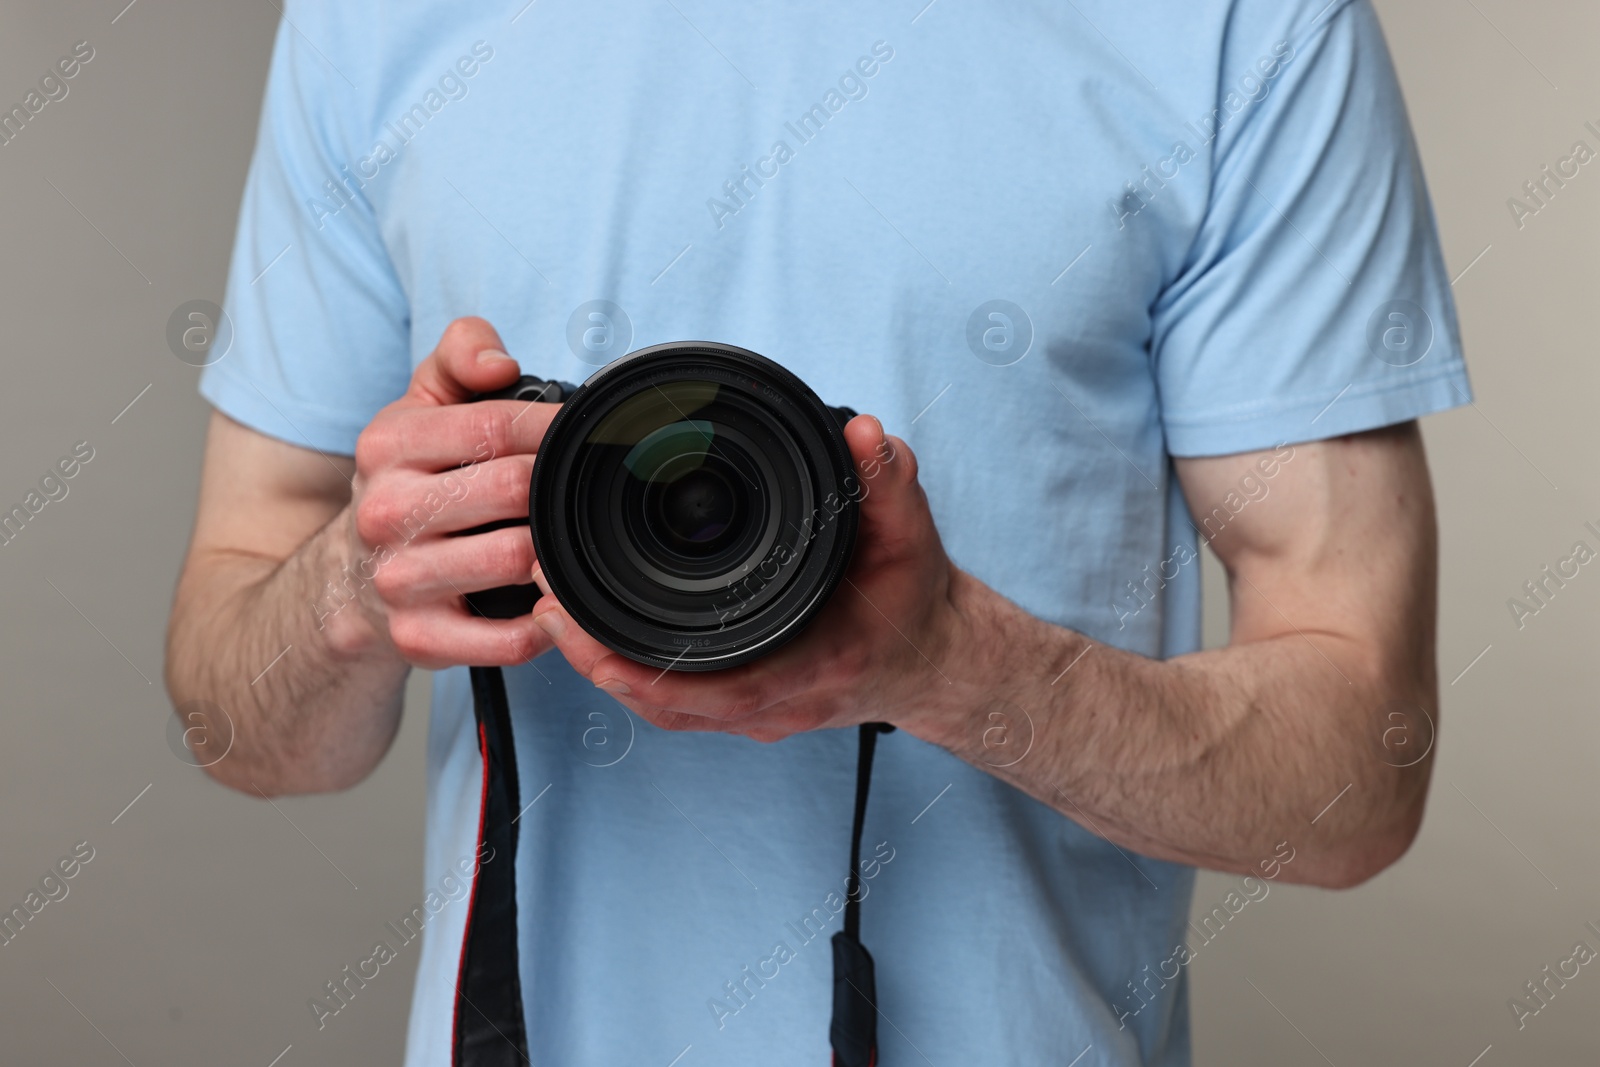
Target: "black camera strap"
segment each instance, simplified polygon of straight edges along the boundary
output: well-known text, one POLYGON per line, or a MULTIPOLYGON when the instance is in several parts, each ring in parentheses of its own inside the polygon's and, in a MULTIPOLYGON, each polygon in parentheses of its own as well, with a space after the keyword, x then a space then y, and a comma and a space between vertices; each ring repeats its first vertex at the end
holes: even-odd
MULTIPOLYGON (((514 1067, 530 1063, 519 968, 515 869, 520 792, 509 705, 501 669, 473 667, 470 674, 483 771, 478 843, 480 861, 470 897, 457 979, 452 1036, 452 1067, 514 1067)), ((829 1031, 833 1067, 875 1067, 877 1060, 875 962, 860 941, 861 866, 860 853, 877 736, 895 729, 886 723, 870 723, 859 726, 856 783, 843 929, 831 938, 834 966, 833 1013, 829 1031)))
POLYGON ((860 904, 862 896, 860 855, 877 735, 895 729, 886 723, 865 723, 859 727, 857 773, 843 929, 831 938, 834 965, 833 1014, 829 1030, 833 1067, 875 1067, 877 1056, 877 1015, 874 959, 860 941, 860 904))
POLYGON ((477 854, 480 859, 470 898, 456 985, 452 1040, 452 1067, 515 1067, 530 1063, 523 1008, 518 951, 516 892, 516 819, 519 813, 520 791, 504 676, 499 668, 472 667, 470 673, 483 771, 477 854))

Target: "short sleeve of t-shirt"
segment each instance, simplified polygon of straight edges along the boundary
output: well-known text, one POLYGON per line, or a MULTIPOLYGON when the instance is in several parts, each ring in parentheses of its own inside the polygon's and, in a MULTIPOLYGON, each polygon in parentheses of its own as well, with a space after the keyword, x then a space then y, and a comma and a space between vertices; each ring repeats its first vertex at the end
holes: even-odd
POLYGON ((202 374, 201 392, 218 410, 257 430, 299 446, 352 455, 357 437, 379 408, 404 393, 410 373, 408 304, 381 239, 373 212, 352 173, 372 144, 361 85, 377 76, 347 50, 334 50, 336 41, 364 39, 358 28, 339 24, 354 17, 343 5, 326 5, 336 11, 299 10, 292 4, 278 31, 255 151, 242 202, 224 307, 234 332, 230 350, 202 374))
POLYGON ((1305 19, 1306 5, 1284 5, 1275 16, 1285 23, 1275 31, 1244 25, 1236 9, 1217 105, 1223 124, 1214 147, 1211 197, 1187 261, 1153 307, 1153 353, 1169 451, 1178 457, 1225 454, 1373 429, 1470 401, 1448 274, 1440 257, 1432 212, 1398 84, 1377 20, 1367 0, 1352 0, 1305 19))

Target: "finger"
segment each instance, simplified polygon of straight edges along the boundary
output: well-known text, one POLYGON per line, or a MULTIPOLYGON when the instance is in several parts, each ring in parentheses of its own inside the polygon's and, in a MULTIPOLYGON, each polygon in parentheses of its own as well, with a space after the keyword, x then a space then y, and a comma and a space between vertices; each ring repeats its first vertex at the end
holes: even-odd
POLYGON ((366 493, 357 508, 357 531, 368 545, 398 545, 450 535, 496 521, 527 519, 533 457, 509 456, 441 474, 421 474, 403 471, 390 475, 366 493))
POLYGON ((886 434, 880 421, 873 415, 859 415, 848 423, 844 432, 859 476, 864 484, 864 507, 873 506, 881 512, 914 497, 917 487, 917 464, 915 456, 902 439, 886 434), (877 505, 866 505, 874 496, 879 498, 877 505))
POLYGON ((730 722, 746 717, 806 687, 809 667, 804 661, 795 662, 779 676, 769 661, 713 672, 685 672, 640 664, 610 650, 581 629, 558 603, 547 595, 535 607, 534 618, 556 644, 574 670, 617 698, 657 711, 678 713, 730 722))
POLYGON ((501 388, 514 382, 520 373, 519 365, 505 353, 505 346, 497 332, 487 321, 472 316, 455 320, 448 325, 435 349, 414 371, 405 400, 432 406, 462 403, 475 395, 501 388))
POLYGON ((660 729, 677 732, 711 732, 737 735, 764 742, 774 742, 817 727, 818 721, 815 711, 796 710, 790 702, 782 702, 762 710, 759 714, 736 720, 714 718, 658 708, 628 695, 612 696, 630 711, 660 729))
MULTIPOLYGON (((438 535, 458 533, 489 523, 509 519, 525 522, 529 514, 529 499, 534 457, 523 455, 501 457, 482 464, 473 464, 456 471, 420 477, 417 489, 418 499, 430 499, 438 512, 428 527, 428 533, 438 535)), ((417 510, 413 507, 410 519, 415 520, 417 510)), ((527 582, 526 571, 519 581, 527 582)))
POLYGON ((452 666, 509 666, 520 665, 551 649, 551 641, 529 616, 506 620, 486 619, 471 615, 459 603, 403 612, 389 617, 390 638, 407 661, 425 669, 441 669, 452 666))
POLYGON ((373 424, 358 443, 357 466, 365 472, 394 464, 435 473, 466 464, 485 462, 501 455, 535 454, 560 405, 510 400, 494 400, 444 407, 396 408, 373 424))
MULTIPOLYGON (((627 694, 649 680, 649 675, 639 676, 645 668, 621 656, 597 641, 574 622, 553 596, 545 595, 535 604, 532 619, 551 639, 576 672, 593 682, 615 680, 615 685, 601 686, 616 694, 627 694), (603 674, 597 677, 596 672, 603 669, 603 674)), ((542 587, 544 583, 542 572, 536 567, 533 572, 534 581, 542 587)))
POLYGON ((503 585, 528 585, 535 555, 528 528, 517 526, 469 536, 418 541, 404 547, 377 570, 373 583, 386 604, 398 607, 423 605, 503 585))
POLYGON ((844 430, 862 485, 861 512, 864 542, 876 548, 897 548, 931 527, 925 495, 918 481, 916 456, 902 439, 886 434, 878 419, 870 415, 861 415, 851 420, 844 430))
POLYGON ((655 709, 645 705, 637 705, 624 696, 619 702, 658 729, 676 732, 706 732, 736 734, 740 732, 737 726, 725 721, 677 712, 655 709))

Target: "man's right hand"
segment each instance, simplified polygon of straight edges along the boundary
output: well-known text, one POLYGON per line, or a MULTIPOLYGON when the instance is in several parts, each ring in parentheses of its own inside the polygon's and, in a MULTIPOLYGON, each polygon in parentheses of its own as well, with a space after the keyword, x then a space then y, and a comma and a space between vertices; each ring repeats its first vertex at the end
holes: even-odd
MULTIPOLYGON (((349 572, 361 579, 357 600, 365 623, 413 665, 433 669, 465 664, 484 666, 521 664, 551 648, 549 638, 527 617, 505 620, 476 617, 464 603, 465 594, 507 585, 529 584, 535 560, 529 531, 522 525, 463 537, 462 532, 497 520, 526 518, 532 469, 538 446, 559 405, 505 400, 469 403, 474 396, 510 385, 521 373, 518 364, 506 354, 497 332, 483 319, 463 318, 450 323, 433 353, 416 368, 406 394, 380 411, 358 438, 352 501, 341 517, 349 539, 349 572)), ((344 625, 333 627, 330 641, 360 644, 365 636, 344 625)))
POLYGON ((418 367, 405 395, 378 414, 359 438, 355 459, 290 444, 214 413, 209 426, 196 522, 169 623, 166 679, 187 730, 200 726, 228 755, 205 767, 213 777, 243 791, 270 795, 343 789, 363 779, 384 756, 398 728, 409 666, 504 665, 524 662, 549 648, 549 640, 530 618, 495 620, 471 616, 463 601, 467 592, 530 581, 534 561, 530 534, 524 526, 465 536, 461 532, 496 520, 525 518, 533 457, 557 405, 470 399, 512 383, 520 371, 493 329, 479 318, 452 322, 433 353, 418 367))

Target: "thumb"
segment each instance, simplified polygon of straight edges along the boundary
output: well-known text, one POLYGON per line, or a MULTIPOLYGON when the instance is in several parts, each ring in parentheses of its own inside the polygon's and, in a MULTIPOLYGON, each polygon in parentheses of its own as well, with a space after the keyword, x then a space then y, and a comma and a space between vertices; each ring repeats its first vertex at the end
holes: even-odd
POLYGON ((909 446, 900 438, 886 434, 880 421, 872 415, 861 415, 851 420, 844 430, 860 482, 862 529, 869 542, 887 546, 909 541, 927 528, 929 520, 927 501, 917 478, 917 461, 909 446))
POLYGON ((427 404, 445 405, 464 402, 474 395, 505 387, 515 381, 521 371, 517 362, 505 354, 503 342, 494 327, 484 319, 473 317, 455 319, 448 325, 435 349, 415 370, 405 400, 427 404))

